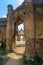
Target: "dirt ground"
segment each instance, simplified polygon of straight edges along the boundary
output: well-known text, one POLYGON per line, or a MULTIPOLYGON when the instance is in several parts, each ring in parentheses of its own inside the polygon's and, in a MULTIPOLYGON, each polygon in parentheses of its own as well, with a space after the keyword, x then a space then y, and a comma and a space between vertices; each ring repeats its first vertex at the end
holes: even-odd
POLYGON ((24 65, 22 58, 25 50, 25 47, 16 47, 14 50, 14 52, 7 55, 9 58, 5 65, 24 65))

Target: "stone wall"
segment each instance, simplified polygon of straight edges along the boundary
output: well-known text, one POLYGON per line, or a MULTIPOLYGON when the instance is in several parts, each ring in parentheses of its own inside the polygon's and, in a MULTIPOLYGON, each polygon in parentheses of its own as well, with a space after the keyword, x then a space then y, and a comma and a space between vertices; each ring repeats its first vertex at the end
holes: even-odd
POLYGON ((6 42, 6 27, 0 27, 0 42, 6 42))
MULTIPOLYGON (((30 56, 34 56, 35 54, 39 54, 40 55, 41 54, 42 56, 43 52, 43 8, 39 7, 36 8, 35 16, 35 20, 34 17, 34 11, 33 6, 27 5, 26 5, 24 9, 14 12, 13 13, 13 8, 10 4, 10 6, 8 6, 8 10, 7 23, 6 36, 6 42, 7 50, 11 50, 12 46, 11 48, 12 44, 12 36, 14 33, 14 38, 15 40, 15 36, 17 33, 17 25, 19 22, 18 23, 19 17, 21 21, 22 19, 24 23, 25 33, 25 43, 26 41, 25 46, 25 51, 26 57, 30 56), (14 17, 14 19, 12 18, 14 17), (16 26, 15 24, 16 22, 16 26), (13 15, 14 13, 14 16, 13 15), (14 22, 13 23, 13 21, 14 21, 14 22), (35 29, 35 27, 36 27, 36 28, 35 29), (35 36, 36 36, 36 37, 35 38, 35 36)), ((28 0, 27 1, 28 3, 28 0)))
POLYGON ((29 57, 27 56, 33 56, 37 54, 39 55, 43 55, 43 11, 42 13, 43 9, 41 7, 37 7, 36 9, 35 16, 35 20, 34 17, 34 13, 32 8, 31 10, 33 11, 29 12, 26 16, 24 16, 25 30, 25 39, 26 43, 25 50, 27 58, 29 57), (34 25, 34 23, 35 23, 35 24, 34 25), (35 29, 35 27, 36 27, 36 28, 35 29), (35 38, 35 36, 36 36, 36 37, 35 38))
POLYGON ((29 13, 26 14, 26 16, 24 16, 24 24, 25 28, 24 26, 25 30, 25 42, 26 40, 25 47, 26 57, 31 56, 33 56, 35 54, 34 45, 34 18, 33 13, 33 9, 30 9, 29 13))
POLYGON ((37 7, 36 12, 37 12, 36 17, 36 44, 37 52, 39 55, 43 55, 43 8, 41 7, 37 7))

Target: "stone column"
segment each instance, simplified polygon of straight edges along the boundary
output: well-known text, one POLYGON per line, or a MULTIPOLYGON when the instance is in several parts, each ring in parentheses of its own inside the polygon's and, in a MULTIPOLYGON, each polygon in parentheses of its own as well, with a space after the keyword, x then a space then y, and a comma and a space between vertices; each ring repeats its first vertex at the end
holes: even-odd
POLYGON ((15 27, 14 22, 14 18, 12 18, 12 46, 13 48, 14 40, 14 29, 15 27))
POLYGON ((14 32, 15 24, 14 26, 14 21, 15 21, 13 17, 12 20, 12 37, 14 33, 14 32))
POLYGON ((18 23, 16 21, 15 26, 15 35, 19 34, 18 33, 18 23))
POLYGON ((13 9, 12 5, 8 5, 8 9, 7 20, 7 25, 6 38, 6 43, 7 49, 6 47, 7 51, 12 51, 12 39, 11 41, 12 33, 12 21, 13 9))

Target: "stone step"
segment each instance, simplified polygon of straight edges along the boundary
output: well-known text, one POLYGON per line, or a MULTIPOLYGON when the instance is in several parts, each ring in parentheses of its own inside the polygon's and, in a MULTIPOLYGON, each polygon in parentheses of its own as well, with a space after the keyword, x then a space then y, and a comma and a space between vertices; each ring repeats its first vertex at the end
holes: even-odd
POLYGON ((23 55, 25 51, 25 47, 15 47, 15 49, 13 48, 14 53, 18 54, 19 55, 23 55))

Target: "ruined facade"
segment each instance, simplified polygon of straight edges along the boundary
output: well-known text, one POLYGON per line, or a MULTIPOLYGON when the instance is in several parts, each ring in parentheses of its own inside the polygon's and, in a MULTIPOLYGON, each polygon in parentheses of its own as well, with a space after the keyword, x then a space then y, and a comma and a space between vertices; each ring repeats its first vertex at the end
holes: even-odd
POLYGON ((7 23, 7 19, 5 18, 0 18, 0 43, 5 42, 6 42, 6 31, 7 23))
MULTIPOLYGON (((30 56, 34 56, 35 54, 42 55, 43 55, 43 3, 39 2, 34 3, 36 2, 35 1, 29 0, 24 0, 23 4, 19 6, 19 7, 14 10, 13 9, 12 5, 8 5, 8 9, 7 18, 6 31, 6 45, 7 51, 11 50, 12 46, 12 42, 14 38, 14 44, 15 42, 15 36, 17 33, 17 28, 19 21, 24 21, 23 22, 24 23, 24 27, 25 41, 25 53, 26 57, 30 56)), ((21 22, 19 22, 21 23, 23 23, 21 22)), ((36 0, 36 1, 37 1, 38 0, 36 0)))

